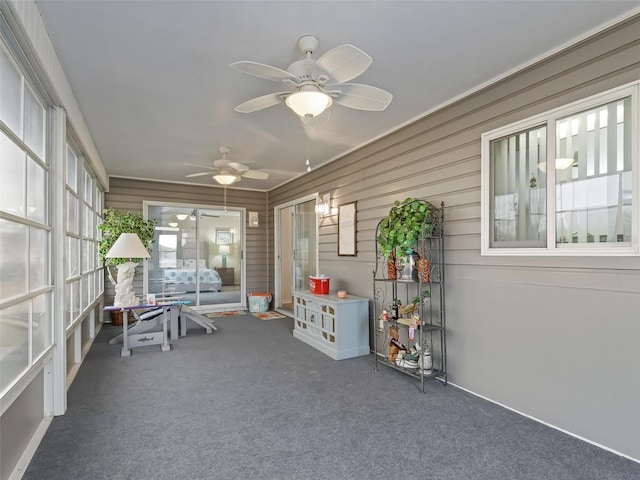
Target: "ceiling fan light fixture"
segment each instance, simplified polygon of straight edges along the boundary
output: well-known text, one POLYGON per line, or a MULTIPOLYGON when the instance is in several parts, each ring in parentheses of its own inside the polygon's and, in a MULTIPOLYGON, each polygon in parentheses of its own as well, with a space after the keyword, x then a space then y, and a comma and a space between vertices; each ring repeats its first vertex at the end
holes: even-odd
POLYGON ((307 118, 312 118, 320 114, 332 105, 332 100, 329 95, 320 91, 314 85, 307 85, 300 88, 300 90, 286 97, 285 101, 288 107, 292 109, 299 116, 307 118))
MULTIPOLYGON (((574 164, 574 158, 566 157, 568 158, 555 158, 555 170, 564 170, 568 168, 574 164)), ((538 169, 543 172, 547 172, 547 162, 542 162, 537 165, 538 169)))
POLYGON ((213 177, 219 184, 224 185, 230 185, 234 183, 235 182, 240 180, 240 176, 238 175, 227 173, 221 173, 213 176, 213 177))

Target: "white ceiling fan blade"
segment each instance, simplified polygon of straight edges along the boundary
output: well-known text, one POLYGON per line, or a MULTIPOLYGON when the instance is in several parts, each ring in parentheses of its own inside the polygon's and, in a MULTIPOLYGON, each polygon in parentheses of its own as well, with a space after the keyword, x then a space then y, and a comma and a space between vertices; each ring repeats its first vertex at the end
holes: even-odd
POLYGON ((184 164, 182 165, 189 166, 199 168, 206 168, 212 170, 214 170, 214 167, 201 165, 193 164, 184 164))
POLYGON ((247 178, 253 179, 266 180, 269 176, 268 172, 264 172, 256 170, 248 170, 241 173, 241 176, 247 178))
POLYGON ((227 163, 227 166, 239 172, 244 172, 248 170, 249 170, 249 166, 236 162, 231 161, 227 163))
POLYGON ((341 83, 349 81, 363 73, 369 66, 372 62, 372 58, 367 54, 353 45, 348 44, 344 44, 330 50, 320 57, 317 61, 313 76, 317 79, 317 69, 318 67, 323 71, 330 75, 336 82, 341 83))
POLYGON ((289 79, 299 84, 299 78, 283 69, 251 61, 240 61, 229 64, 230 66, 242 72, 261 78, 273 81, 280 82, 286 79, 289 79))
POLYGON ((214 165, 219 168, 232 169, 241 172, 249 170, 249 166, 236 162, 230 161, 227 159, 223 158, 214 161, 214 165))
POLYGON ((360 110, 371 111, 382 111, 389 105, 393 97, 391 93, 373 86, 358 84, 341 84, 335 86, 341 92, 334 99, 335 102, 346 107, 360 110))
POLYGON ((208 175, 213 175, 213 172, 200 172, 198 173, 197 173, 185 175, 185 177, 189 178, 201 176, 208 175))
POLYGON ((282 102, 282 96, 290 94, 292 92, 280 92, 266 95, 249 100, 235 107, 234 110, 240 113, 252 113, 278 104, 282 102))

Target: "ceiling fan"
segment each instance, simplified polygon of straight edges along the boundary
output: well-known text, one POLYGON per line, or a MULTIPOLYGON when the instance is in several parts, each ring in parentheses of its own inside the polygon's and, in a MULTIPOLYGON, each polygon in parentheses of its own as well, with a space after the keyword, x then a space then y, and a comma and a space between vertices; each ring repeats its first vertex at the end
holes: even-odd
POLYGON ((220 218, 220 215, 216 215, 208 213, 202 210, 198 211, 195 207, 190 214, 190 216, 189 214, 191 220, 196 220, 198 213, 201 217, 220 218))
POLYGON ((310 34, 298 39, 298 46, 305 55, 305 59, 294 62, 285 70, 275 67, 250 61, 233 62, 230 66, 245 73, 272 81, 284 83, 290 90, 265 95, 247 101, 233 108, 239 113, 252 113, 278 104, 283 102, 301 117, 309 119, 322 114, 333 102, 349 108, 368 111, 382 111, 389 105, 393 97, 391 93, 373 86, 353 83, 346 83, 363 73, 372 62, 372 58, 367 54, 353 45, 343 44, 328 51, 317 60, 310 57, 318 45, 318 39, 310 34))
POLYGON ((208 169, 207 171, 189 174, 184 177, 188 178, 209 175, 213 175, 213 177, 220 185, 229 185, 239 180, 243 177, 253 179, 264 180, 268 178, 269 173, 257 170, 252 170, 246 165, 228 160, 227 155, 230 151, 229 147, 219 147, 222 158, 213 161, 213 166, 206 166, 190 164, 185 165, 208 169))

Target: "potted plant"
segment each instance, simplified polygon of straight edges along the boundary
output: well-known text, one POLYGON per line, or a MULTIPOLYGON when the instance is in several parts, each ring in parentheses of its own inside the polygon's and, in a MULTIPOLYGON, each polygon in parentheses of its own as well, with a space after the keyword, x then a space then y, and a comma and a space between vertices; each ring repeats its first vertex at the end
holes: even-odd
POLYGON ((408 264, 408 260, 415 260, 418 256, 414 249, 417 241, 423 233, 422 228, 429 229, 429 225, 425 223, 431 211, 429 203, 425 200, 408 197, 403 201, 395 201, 387 216, 380 222, 376 239, 382 256, 388 260, 388 278, 396 278, 397 266, 408 264))
POLYGON ((127 259, 117 258, 106 258, 107 253, 122 233, 136 233, 146 248, 151 252, 150 244, 155 240, 155 227, 157 222, 154 220, 145 220, 142 214, 122 211, 114 209, 103 209, 103 222, 97 226, 102 233, 102 238, 98 241, 99 257, 100 262, 106 267, 115 266, 127 259))
MULTIPOLYGON (((155 238, 155 226, 157 222, 154 220, 145 220, 143 216, 138 213, 126 212, 114 209, 103 209, 103 222, 98 225, 98 229, 103 233, 98 243, 99 260, 105 267, 109 279, 114 287, 118 284, 110 268, 131 260, 138 262, 142 259, 106 258, 107 253, 118 239, 122 233, 135 233, 150 253, 151 249, 150 246, 155 238)), ((112 321, 114 325, 118 325, 118 320, 112 317, 112 321)))

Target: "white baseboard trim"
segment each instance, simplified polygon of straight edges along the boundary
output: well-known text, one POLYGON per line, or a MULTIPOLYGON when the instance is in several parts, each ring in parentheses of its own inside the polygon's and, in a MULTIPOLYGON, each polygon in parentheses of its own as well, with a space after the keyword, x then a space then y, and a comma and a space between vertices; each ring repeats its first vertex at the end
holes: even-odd
POLYGON ((591 440, 539 419, 484 396, 449 381, 448 384, 475 396, 483 399, 525 417, 566 434, 573 437, 619 456, 623 457, 633 462, 640 463, 640 459, 637 459, 591 440))
POLYGON ((51 423, 53 416, 48 416, 43 418, 33 435, 11 474, 9 475, 8 480, 20 480, 23 476, 29 464, 51 423))

